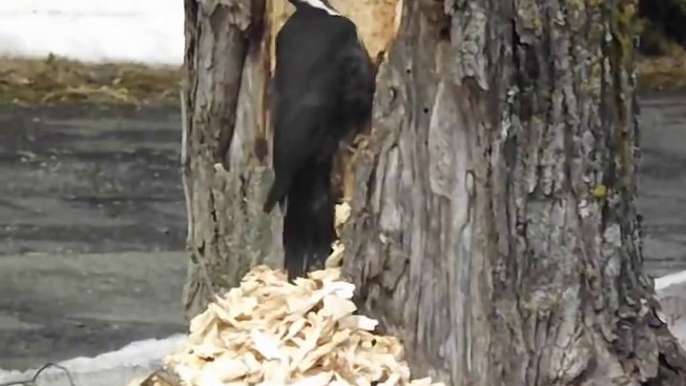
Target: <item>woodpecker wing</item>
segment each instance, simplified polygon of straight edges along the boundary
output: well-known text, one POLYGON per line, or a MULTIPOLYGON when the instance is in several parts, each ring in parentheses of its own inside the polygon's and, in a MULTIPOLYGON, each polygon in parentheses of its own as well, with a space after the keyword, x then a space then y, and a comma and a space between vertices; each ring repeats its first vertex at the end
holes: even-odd
POLYGON ((342 115, 341 119, 346 121, 343 129, 347 131, 341 134, 341 138, 350 133, 346 132, 352 128, 360 129, 362 124, 369 119, 371 115, 376 84, 374 65, 362 41, 357 40, 348 42, 349 48, 342 51, 339 55, 338 62, 341 63, 340 77, 341 97, 340 103, 342 107, 341 111, 342 115))

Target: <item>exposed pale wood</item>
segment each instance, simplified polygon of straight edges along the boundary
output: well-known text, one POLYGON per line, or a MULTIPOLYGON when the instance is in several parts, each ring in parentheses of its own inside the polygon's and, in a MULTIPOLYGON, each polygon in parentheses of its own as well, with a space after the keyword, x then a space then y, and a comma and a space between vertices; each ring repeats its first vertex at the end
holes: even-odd
MULTIPOLYGON (((370 55, 374 59, 385 52, 395 39, 401 18, 402 0, 331 0, 330 3, 338 12, 354 21, 370 55)), ((276 39, 276 34, 295 9, 285 0, 268 0, 272 22, 270 32, 272 39, 276 39)), ((271 53, 273 58, 275 44, 271 43, 271 53)), ((276 62, 271 62, 272 71, 276 62)))
MULTIPOLYGON (((357 26, 360 35, 371 57, 376 64, 380 63, 385 53, 392 44, 396 37, 402 14, 402 0, 331 0, 330 4, 339 12, 354 21, 357 26)), ((335 158, 334 186, 338 188, 338 192, 341 201, 348 201, 352 195, 354 184, 354 172, 351 167, 354 152, 357 146, 348 147, 353 143, 345 143, 335 158)), ((270 33, 272 39, 271 48, 273 57, 275 47, 274 40, 278 31, 295 9, 285 0, 270 0, 269 4, 272 23, 270 33)), ((272 72, 276 61, 271 61, 272 72)), ((362 129, 363 133, 369 130, 362 129)))

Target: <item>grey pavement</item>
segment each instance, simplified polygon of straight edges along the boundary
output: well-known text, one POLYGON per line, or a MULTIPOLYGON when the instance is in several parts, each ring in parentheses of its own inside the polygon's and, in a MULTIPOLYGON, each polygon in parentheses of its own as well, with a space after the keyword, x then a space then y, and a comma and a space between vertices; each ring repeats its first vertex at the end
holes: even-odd
POLYGON ((124 251, 182 251, 186 231, 182 189, 179 176, 180 118, 176 112, 163 109, 102 109, 80 106, 63 106, 58 108, 24 109, 8 106, 0 107, 0 219, 0 254, 49 253, 94 253, 124 251))
POLYGON ((180 119, 176 111, 149 108, 138 110, 66 106, 34 110, 0 105, 0 275, 0 363, 0 368, 24 369, 77 356, 90 356, 124 346, 133 340, 164 337, 186 330, 181 308, 181 294, 186 272, 186 259, 183 251, 186 228, 185 208, 179 174, 180 119))
POLYGON ((0 369, 22 369, 38 366, 43 363, 80 356, 94 356, 102 352, 116 350, 132 341, 150 338, 165 338, 175 333, 185 331, 181 303, 181 290, 185 276, 185 254, 177 252, 159 252, 153 253, 122 252, 114 254, 0 256, 0 347, 0 369))
POLYGON ((640 101, 641 113, 640 117, 641 127, 641 158, 639 166, 638 206, 639 212, 644 217, 644 253, 648 272, 653 276, 661 276, 686 269, 686 94, 659 94, 643 96, 640 101))

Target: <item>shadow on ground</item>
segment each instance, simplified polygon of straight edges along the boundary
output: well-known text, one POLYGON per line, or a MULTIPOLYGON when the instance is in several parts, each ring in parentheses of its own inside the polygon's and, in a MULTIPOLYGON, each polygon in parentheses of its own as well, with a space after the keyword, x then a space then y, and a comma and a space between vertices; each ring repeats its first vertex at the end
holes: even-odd
MULTIPOLYGON (((186 266, 183 250, 186 228, 185 210, 179 174, 180 118, 176 110, 147 108, 139 111, 78 106, 34 109, 0 106, 0 241, 0 336, 0 368, 24 369, 37 366, 49 360, 61 360, 81 355, 89 356, 121 347, 133 340, 164 337, 185 330, 180 301, 186 266)), ((645 226, 645 253, 649 274, 659 276, 686 268, 686 156, 686 95, 654 95, 642 97, 642 157, 640 166, 639 207, 645 226)))

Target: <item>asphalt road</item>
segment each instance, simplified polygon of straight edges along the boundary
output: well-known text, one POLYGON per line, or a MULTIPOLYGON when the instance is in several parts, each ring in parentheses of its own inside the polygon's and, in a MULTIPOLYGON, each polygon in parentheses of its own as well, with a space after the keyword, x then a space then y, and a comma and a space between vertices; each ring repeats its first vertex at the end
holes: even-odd
POLYGON ((135 111, 118 109, 108 110, 82 107, 65 107, 34 110, 0 106, 0 215, 0 254, 22 254, 35 252, 52 254, 69 253, 96 253, 126 251, 182 251, 186 231, 182 189, 179 176, 180 118, 176 112, 158 109, 135 111))
POLYGON ((117 109, 103 110, 76 106, 33 110, 0 105, 0 269, 0 368, 24 369, 81 355, 89 356, 119 348, 134 340, 165 337, 185 330, 181 306, 181 296, 186 270, 186 258, 183 252, 186 228, 185 209, 179 175, 180 117, 175 111, 152 109, 136 111, 117 109))
POLYGON ((670 94, 644 96, 640 101, 641 109, 640 121, 641 125, 641 158, 639 166, 638 209, 644 218, 644 252, 648 273, 654 276, 660 276, 677 271, 686 270, 686 95, 670 94))
MULTIPOLYGON (((43 108, 35 110, 0 105, 0 287, 0 368, 23 369, 40 365, 49 360, 61 360, 80 355, 92 355, 121 347, 136 339, 159 338, 185 330, 180 302, 186 267, 183 251, 186 228, 185 209, 179 175, 180 117, 176 111, 148 108, 137 111, 77 107, 43 108)), ((644 217, 646 266, 653 276, 686 269, 686 95, 645 96, 641 101, 642 149, 638 206, 644 217)))

